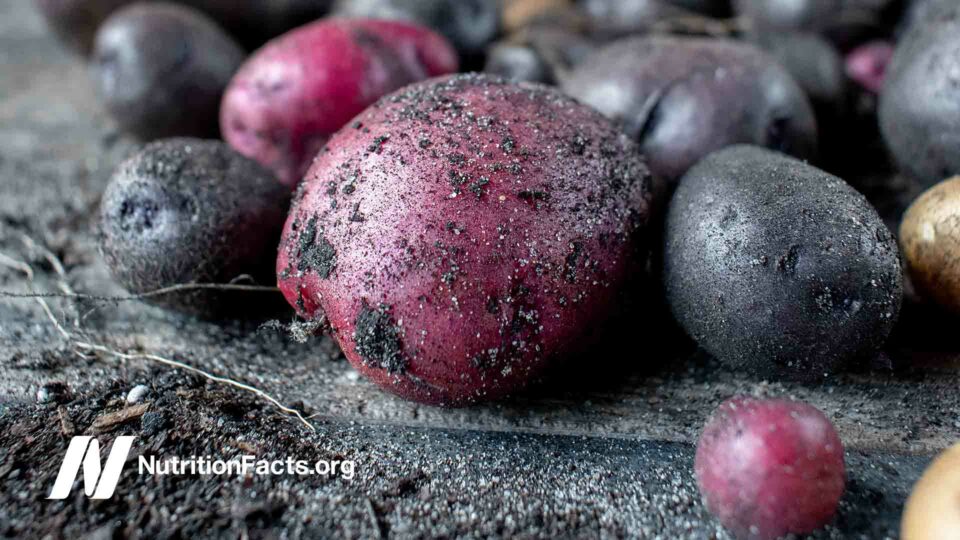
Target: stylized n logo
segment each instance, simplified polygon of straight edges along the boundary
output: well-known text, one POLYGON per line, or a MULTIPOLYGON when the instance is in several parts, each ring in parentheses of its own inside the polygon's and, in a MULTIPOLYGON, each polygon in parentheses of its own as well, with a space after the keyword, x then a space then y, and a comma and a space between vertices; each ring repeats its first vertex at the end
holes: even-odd
POLYGON ((131 436, 118 436, 115 440, 104 467, 101 466, 99 441, 90 436, 75 436, 70 442, 56 480, 47 499, 66 499, 81 467, 83 467, 84 494, 93 499, 107 499, 113 495, 125 462, 135 437, 131 436))

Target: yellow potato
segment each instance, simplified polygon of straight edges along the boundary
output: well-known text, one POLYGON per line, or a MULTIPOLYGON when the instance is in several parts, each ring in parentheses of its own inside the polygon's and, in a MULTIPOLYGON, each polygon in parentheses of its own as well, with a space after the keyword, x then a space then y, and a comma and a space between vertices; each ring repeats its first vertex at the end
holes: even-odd
POLYGON ((908 498, 901 523, 901 535, 903 540, 960 540, 960 443, 944 452, 928 467, 908 498))
POLYGON ((509 30, 516 30, 522 28, 532 21, 546 15, 559 13, 571 7, 571 2, 568 0, 510 0, 504 3, 504 7, 502 13, 503 26, 509 30))
POLYGON ((939 183, 922 194, 907 210, 900 227, 900 241, 911 279, 917 291, 924 297, 960 314, 960 175, 939 183))

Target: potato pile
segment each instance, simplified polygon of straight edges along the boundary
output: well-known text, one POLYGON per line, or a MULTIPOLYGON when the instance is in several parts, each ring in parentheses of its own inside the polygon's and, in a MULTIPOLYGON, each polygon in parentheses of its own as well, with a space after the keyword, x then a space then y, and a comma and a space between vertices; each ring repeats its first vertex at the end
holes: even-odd
MULTIPOLYGON (((58 37, 90 63, 93 84, 119 128, 147 145, 118 169, 104 193, 98 227, 104 258, 120 284, 135 292, 186 284, 230 283, 240 278, 278 287, 294 314, 328 330, 356 369, 391 393, 427 404, 457 406, 501 398, 525 388, 560 362, 588 363, 592 345, 636 331, 637 339, 667 341, 650 330, 649 320, 672 320, 721 366, 757 380, 816 382, 875 362, 898 323, 902 301, 937 305, 947 317, 960 313, 960 6, 955 0, 296 0, 136 2, 132 0, 38 0, 37 5, 58 37)), ((813 531, 831 521, 844 486, 841 436, 818 410, 795 401, 737 399, 724 405, 704 431, 696 470, 707 505, 738 537, 763 538, 813 531)), ((202 288, 149 298, 164 307, 206 318, 265 316, 276 292, 254 297, 202 288)), ((943 505, 946 492, 924 484, 910 515, 943 505)), ((915 517, 903 529, 921 539, 915 517)), ((926 515, 932 527, 953 517, 926 515)))

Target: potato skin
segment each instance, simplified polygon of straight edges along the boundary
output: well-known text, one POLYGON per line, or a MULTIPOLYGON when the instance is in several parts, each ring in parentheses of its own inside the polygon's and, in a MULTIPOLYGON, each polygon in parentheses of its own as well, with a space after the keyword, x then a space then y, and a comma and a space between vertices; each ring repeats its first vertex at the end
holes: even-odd
POLYGON ((218 133, 218 118, 220 99, 230 79, 244 59, 244 51, 213 22, 201 13, 193 9, 168 3, 136 3, 111 15, 98 31, 91 66, 99 96, 121 128, 145 140, 176 136, 216 137, 218 133))
POLYGON ((753 46, 727 40, 714 39, 640 36, 621 40, 601 49, 584 59, 561 86, 567 93, 596 108, 622 126, 628 134, 638 140, 654 174, 672 183, 703 156, 731 144, 746 143, 770 147, 804 158, 813 156, 816 146, 816 124, 810 103, 793 78, 777 63, 753 46))
POLYGON ((695 461, 695 475, 707 507, 736 537, 759 540, 780 538, 788 534, 807 534, 829 523, 835 514, 845 487, 845 469, 843 445, 833 425, 819 410, 805 403, 779 399, 758 399, 740 396, 730 399, 720 405, 706 425, 697 446, 695 461))
POLYGON ((960 94, 960 87, 956 80, 956 73, 960 68, 960 19, 919 25, 905 35, 896 48, 892 61, 887 70, 884 88, 880 95, 879 116, 881 131, 889 149, 901 169, 926 185, 931 185, 960 172, 960 94))
POLYGON ((667 297, 676 319, 701 347, 726 364, 769 378, 815 379, 876 353, 895 324, 902 297, 902 277, 896 241, 864 197, 840 179, 787 156, 756 147, 736 146, 709 155, 684 176, 669 206, 665 238, 664 268, 667 297))
POLYGON ((457 71, 456 53, 442 37, 422 27, 402 22, 359 19, 341 19, 331 18, 306 25, 273 40, 248 59, 230 83, 221 104, 220 123, 225 140, 239 152, 258 161, 272 170, 281 182, 292 188, 301 180, 315 154, 331 135, 367 106, 383 95, 409 83, 432 76, 457 71))
POLYGON ((900 242, 908 271, 915 289, 924 297, 955 313, 960 313, 960 177, 954 177, 938 184, 928 190, 912 203, 903 217, 899 232, 900 242))
POLYGON ((913 489, 906 503, 901 524, 901 540, 955 540, 960 537, 960 511, 957 506, 957 502, 960 498, 960 444, 956 444, 939 455, 925 471, 913 489))
POLYGON ((423 403, 452 406, 497 398, 528 384, 545 366, 589 344, 618 305, 622 287, 639 271, 651 191, 649 174, 637 147, 599 114, 548 87, 532 84, 515 85, 489 75, 467 74, 416 83, 380 100, 333 137, 316 159, 296 199, 286 225, 277 264, 281 291, 304 318, 325 313, 348 360, 362 373, 392 393, 423 403))
MULTIPOLYGON (((173 138, 150 143, 137 154, 119 166, 107 187, 101 202, 98 232, 101 253, 116 280, 132 293, 141 293, 182 283, 226 283, 246 274, 255 278, 259 284, 272 284, 274 277, 272 263, 289 203, 289 193, 260 165, 236 153, 223 142, 188 138, 173 138)), ((199 291, 158 296, 148 300, 159 305, 206 318, 238 317, 243 314, 263 315, 264 307, 277 302, 275 293, 199 291)))

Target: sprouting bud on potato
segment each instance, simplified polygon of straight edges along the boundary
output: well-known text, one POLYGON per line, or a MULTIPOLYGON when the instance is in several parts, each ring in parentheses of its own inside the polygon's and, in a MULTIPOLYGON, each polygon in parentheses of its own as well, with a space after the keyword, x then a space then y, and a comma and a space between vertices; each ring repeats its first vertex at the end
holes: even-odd
POLYGON ((835 428, 824 414, 811 405, 791 400, 736 397, 721 404, 706 425, 697 446, 695 462, 695 476, 707 507, 737 538, 756 540, 774 540, 789 534, 807 534, 827 525, 835 514, 845 487, 844 448, 835 428))
POLYGON ((642 271, 646 224, 651 203, 651 178, 636 145, 598 113, 551 88, 533 84, 518 85, 488 75, 468 74, 416 83, 381 99, 331 138, 315 160, 293 204, 283 236, 277 266, 280 289, 303 317, 326 316, 347 359, 362 373, 386 389, 409 399, 437 405, 459 405, 501 397, 531 382, 545 367, 590 345, 619 306, 623 289, 642 271))
POLYGON ((419 25, 397 21, 329 18, 301 27, 271 41, 249 58, 232 80, 223 98, 220 114, 221 130, 226 141, 243 155, 253 158, 272 170, 282 183, 292 188, 301 180, 312 159, 330 136, 366 107, 383 95, 412 82, 457 70, 456 52, 442 37, 419 25))
POLYGON ((913 489, 906 503, 901 523, 901 540, 960 540, 960 464, 960 444, 956 444, 939 455, 925 471, 913 489))
POLYGON ((765 378, 817 379, 860 361, 871 361, 890 333, 897 318, 902 298, 902 274, 896 241, 869 202, 844 181, 796 159, 758 147, 734 146, 709 155, 684 175, 669 205, 665 236, 664 277, 668 301, 678 322, 705 350, 723 362, 765 378))
POLYGON ((200 12, 188 7, 164 2, 135 3, 114 13, 103 24, 97 34, 91 65, 95 86, 102 101, 122 129, 145 140, 176 136, 214 137, 218 135, 218 116, 221 97, 230 79, 243 61, 245 54, 241 47, 211 20, 200 12))
POLYGON ((733 144, 756 144, 804 158, 812 156, 816 150, 817 132, 813 110, 805 94, 786 70, 754 46, 730 40, 718 39, 638 36, 617 41, 590 54, 561 83, 567 93, 596 108, 622 126, 625 131, 639 142, 654 174, 672 183, 702 157, 711 152, 733 144))
POLYGON ((955 177, 939 183, 922 194, 907 210, 900 226, 900 242, 910 277, 915 289, 924 297, 955 313, 960 313, 960 177, 955 177))
MULTIPOLYGON (((263 286, 274 282, 273 262, 289 200, 289 191, 277 182, 268 171, 255 162, 239 155, 222 142, 185 138, 175 138, 153 142, 120 166, 111 178, 101 202, 98 231, 101 252, 115 279, 132 293, 143 293, 176 285, 198 283, 228 283, 243 276, 250 276, 263 286)), ((177 292, 149 298, 155 304, 207 318, 237 317, 248 314, 253 317, 273 313, 267 308, 280 296, 269 292, 194 290, 177 292)))

